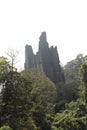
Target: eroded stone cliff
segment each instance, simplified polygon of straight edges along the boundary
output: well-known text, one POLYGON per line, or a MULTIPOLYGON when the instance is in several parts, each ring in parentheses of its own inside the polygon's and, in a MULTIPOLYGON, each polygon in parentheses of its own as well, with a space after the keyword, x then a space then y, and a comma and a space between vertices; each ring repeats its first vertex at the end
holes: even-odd
POLYGON ((25 70, 32 68, 37 68, 44 71, 48 78, 50 78, 54 83, 58 83, 63 82, 65 81, 64 74, 60 65, 59 55, 58 54, 57 47, 53 47, 52 45, 49 49, 49 45, 47 41, 46 32, 42 32, 40 37, 39 40, 39 49, 37 53, 36 54, 35 56, 33 52, 32 46, 28 45, 25 46, 25 70))

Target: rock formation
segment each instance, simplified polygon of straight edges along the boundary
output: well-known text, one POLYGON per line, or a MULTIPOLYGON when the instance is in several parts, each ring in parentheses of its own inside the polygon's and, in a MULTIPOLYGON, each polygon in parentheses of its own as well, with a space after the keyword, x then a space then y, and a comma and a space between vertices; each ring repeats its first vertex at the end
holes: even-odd
POLYGON ((37 53, 36 54, 35 56, 33 52, 32 46, 28 45, 25 46, 25 70, 32 68, 37 68, 44 71, 48 78, 50 78, 54 83, 58 83, 63 82, 65 81, 64 74, 61 68, 60 63, 59 56, 57 51, 57 47, 53 47, 52 45, 49 49, 49 45, 47 41, 46 32, 42 32, 42 33, 39 39, 39 49, 37 53))

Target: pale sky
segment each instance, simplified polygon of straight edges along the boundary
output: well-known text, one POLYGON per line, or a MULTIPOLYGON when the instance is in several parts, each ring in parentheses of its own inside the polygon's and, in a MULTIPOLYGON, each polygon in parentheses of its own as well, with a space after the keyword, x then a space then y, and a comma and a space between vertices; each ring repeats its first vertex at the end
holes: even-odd
POLYGON ((25 45, 28 44, 32 45, 35 54, 36 51, 37 53, 38 47, 39 37, 41 33, 41 32, 46 31, 47 35, 47 40, 50 46, 52 45, 57 46, 58 51, 61 63, 64 65, 67 62, 74 59, 79 53, 85 54, 86 56, 87 52, 87 0, 0 0, 0 56, 5 56, 5 52, 10 48, 14 48, 15 50, 19 50, 19 54, 17 66, 22 69, 24 65, 25 49, 25 45))

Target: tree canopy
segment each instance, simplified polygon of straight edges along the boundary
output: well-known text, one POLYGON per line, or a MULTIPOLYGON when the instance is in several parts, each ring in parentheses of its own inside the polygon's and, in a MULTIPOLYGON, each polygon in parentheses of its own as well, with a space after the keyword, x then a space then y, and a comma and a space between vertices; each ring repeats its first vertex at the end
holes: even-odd
POLYGON ((66 66, 63 68, 65 73, 66 82, 64 83, 57 84, 55 85, 43 72, 38 69, 34 68, 26 71, 18 72, 17 70, 8 59, 4 57, 0 57, 0 84, 2 87, 0 94, 0 130, 53 130, 86 130, 87 128, 87 61, 86 63, 87 57, 85 56, 84 58, 82 54, 80 54, 72 61, 68 62, 66 66))

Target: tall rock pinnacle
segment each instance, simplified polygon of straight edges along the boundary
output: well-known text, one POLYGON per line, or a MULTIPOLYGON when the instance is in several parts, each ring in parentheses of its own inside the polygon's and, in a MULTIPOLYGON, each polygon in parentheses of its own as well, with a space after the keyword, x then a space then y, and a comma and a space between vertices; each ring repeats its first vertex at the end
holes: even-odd
POLYGON ((46 34, 46 32, 42 32, 40 37, 39 40, 39 51, 42 51, 44 47, 46 50, 48 47, 47 39, 46 34))
POLYGON ((26 45, 25 48, 25 69, 27 69, 31 68, 35 66, 34 54, 33 51, 32 46, 28 45, 26 45))
POLYGON ((50 49, 47 41, 46 32, 42 32, 40 37, 39 40, 39 50, 35 56, 33 53, 33 51, 31 46, 26 45, 25 50, 25 71, 26 69, 35 68, 33 67, 40 69, 42 69, 44 71, 48 78, 49 78, 55 83, 63 82, 65 81, 64 76, 64 74, 61 68, 60 63, 59 56, 57 51, 57 47, 55 47, 51 46, 50 49))
POLYGON ((46 32, 42 32, 42 33, 39 39, 40 39, 41 42, 46 42, 47 41, 46 32))

